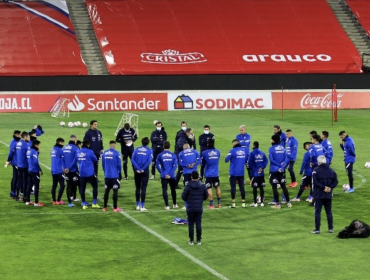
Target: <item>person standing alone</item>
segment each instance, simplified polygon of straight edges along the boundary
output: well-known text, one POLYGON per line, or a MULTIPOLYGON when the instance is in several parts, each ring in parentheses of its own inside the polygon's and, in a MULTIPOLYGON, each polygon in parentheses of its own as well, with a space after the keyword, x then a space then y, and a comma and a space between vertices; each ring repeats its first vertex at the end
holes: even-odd
POLYGON ((196 231, 197 245, 201 245, 202 231, 202 225, 201 227, 203 208, 203 201, 208 198, 208 192, 206 186, 199 181, 199 175, 197 171, 193 171, 191 174, 191 179, 186 186, 182 194, 182 199, 187 202, 187 208, 186 208, 188 219, 189 241, 188 245, 194 245, 194 222, 196 225, 196 231))
POLYGON ((93 152, 97 160, 94 164, 94 169, 97 180, 98 180, 98 170, 100 155, 102 154, 103 150, 103 140, 102 133, 97 129, 98 125, 98 124, 97 120, 92 120, 90 123, 90 129, 86 132, 83 140, 85 141, 89 141, 90 145, 90 148, 93 152))

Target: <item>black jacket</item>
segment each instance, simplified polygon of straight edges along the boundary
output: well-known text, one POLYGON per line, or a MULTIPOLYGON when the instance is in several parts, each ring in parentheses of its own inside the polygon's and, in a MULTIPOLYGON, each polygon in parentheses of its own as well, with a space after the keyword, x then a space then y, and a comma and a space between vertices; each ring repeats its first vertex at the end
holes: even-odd
POLYGON ((209 140, 211 139, 215 139, 215 137, 212 133, 206 134, 205 135, 204 133, 199 136, 199 142, 198 142, 200 147, 200 151, 201 153, 207 149, 207 145, 209 140))
POLYGON ((206 186, 199 181, 195 181, 191 180, 192 181, 189 181, 184 190, 182 194, 182 199, 187 202, 187 207, 186 211, 189 212, 203 212, 203 201, 207 199, 208 197, 208 192, 206 186))
POLYGON ((313 187, 313 197, 317 199, 331 199, 332 197, 332 191, 330 192, 324 192, 325 186, 327 186, 331 188, 332 189, 336 187, 338 183, 337 175, 334 170, 330 168, 327 164, 321 164, 316 168, 315 168, 312 174, 313 182, 312 189, 313 187))
POLYGON ((163 126, 159 132, 157 129, 152 132, 151 134, 151 138, 150 139, 152 144, 152 148, 153 150, 160 149, 158 150, 163 150, 163 145, 164 143, 167 139, 167 134, 163 126))
POLYGON ((96 156, 100 156, 100 154, 103 149, 103 142, 102 133, 98 130, 89 129, 85 134, 83 141, 88 140, 90 143, 90 148, 94 153, 96 156))

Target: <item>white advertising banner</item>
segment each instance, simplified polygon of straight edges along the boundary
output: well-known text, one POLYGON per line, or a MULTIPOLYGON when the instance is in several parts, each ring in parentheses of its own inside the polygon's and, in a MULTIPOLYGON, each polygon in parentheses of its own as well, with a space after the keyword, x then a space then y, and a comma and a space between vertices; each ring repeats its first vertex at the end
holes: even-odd
POLYGON ((245 109, 272 109, 272 93, 269 91, 246 91, 238 90, 234 91, 218 90, 204 90, 199 91, 168 91, 168 111, 193 110, 222 110, 245 109))

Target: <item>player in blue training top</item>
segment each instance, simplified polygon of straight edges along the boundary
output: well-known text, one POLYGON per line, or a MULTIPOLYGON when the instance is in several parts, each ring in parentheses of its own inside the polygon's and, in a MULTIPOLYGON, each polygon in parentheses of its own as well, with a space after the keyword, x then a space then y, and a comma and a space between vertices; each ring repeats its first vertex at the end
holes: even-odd
MULTIPOLYGON (((248 158, 250 152, 251 136, 246 131, 246 126, 244 125, 240 125, 239 130, 240 133, 236 136, 237 141, 238 140, 241 147, 245 148, 246 154, 248 158)), ((251 170, 247 164, 247 166, 248 175, 250 182, 252 177, 251 170)))
POLYGON ((132 163, 132 155, 134 151, 134 143, 137 139, 138 138, 136 133, 134 129, 132 128, 131 127, 129 123, 125 123, 123 128, 119 130, 119 131, 116 137, 116 142, 120 143, 121 145, 121 151, 123 164, 124 178, 126 180, 128 180, 128 174, 127 169, 128 159, 129 157, 132 163))
POLYGON ((177 158, 175 154, 170 151, 170 141, 165 141, 163 145, 164 151, 157 156, 156 165, 161 177, 162 193, 165 205, 165 210, 171 210, 168 201, 168 197, 167 186, 170 185, 171 194, 173 205, 173 209, 178 208, 176 196, 177 196, 176 191, 176 186, 175 173, 177 166, 177 158))
POLYGON ((39 152, 40 144, 41 142, 37 140, 34 140, 31 147, 30 148, 27 152, 28 168, 29 179, 28 184, 28 189, 25 202, 26 202, 26 205, 32 205, 32 202, 30 200, 30 196, 33 185, 34 187, 34 195, 35 197, 34 206, 38 207, 42 207, 45 205, 40 202, 39 201, 39 189, 40 177, 43 173, 41 168, 39 164, 39 152))
POLYGON ((20 141, 21 137, 20 138, 21 131, 17 130, 15 130, 13 134, 13 138, 9 146, 9 151, 7 161, 5 166, 12 165, 13 172, 12 176, 11 183, 10 197, 13 199, 17 198, 16 196, 16 192, 18 180, 18 170, 16 158, 16 146, 19 141, 20 141))
POLYGON ((75 161, 68 166, 68 170, 71 170, 71 166, 73 166, 76 161, 78 166, 80 177, 80 192, 82 203, 83 209, 87 209, 90 204, 86 202, 85 196, 86 186, 88 182, 92 185, 93 191, 93 203, 92 208, 100 209, 101 207, 97 204, 98 188, 98 183, 97 178, 95 172, 95 164, 97 163, 97 159, 94 153, 90 148, 90 142, 85 139, 82 143, 82 147, 76 154, 75 161))
MULTIPOLYGON (((21 138, 16 145, 16 154, 15 154, 18 170, 18 181, 16 191, 16 200, 21 200, 20 195, 22 192, 24 196, 27 190, 28 178, 28 167, 27 152, 29 149, 29 136, 28 132, 23 131, 21 134, 21 138)), ((25 202, 24 198, 22 202, 25 202)))
POLYGON ((264 205, 264 188, 265 184, 264 175, 264 170, 268 164, 268 160, 264 152, 262 152, 259 148, 259 142, 255 141, 254 143, 253 141, 253 151, 249 154, 248 164, 251 169, 252 173, 252 183, 251 183, 253 190, 254 202, 250 206, 254 207, 258 207, 257 200, 257 189, 258 187, 260 191, 261 205, 262 208, 264 205))
POLYGON ((286 131, 286 138, 287 136, 286 143, 286 149, 287 157, 289 158, 288 169, 291 179, 291 184, 288 186, 293 188, 297 186, 297 182, 294 170, 294 163, 296 162, 297 158, 298 143, 297 139, 293 136, 292 132, 293 131, 289 129, 287 130, 286 131))
POLYGON ((221 208, 221 193, 219 175, 219 163, 221 154, 220 150, 215 148, 215 143, 214 139, 209 139, 208 142, 207 149, 201 153, 201 158, 202 166, 204 166, 205 172, 205 184, 207 188, 209 195, 208 197, 210 202, 209 209, 214 209, 212 187, 216 188, 217 202, 217 208, 221 208))
POLYGON ((304 174, 303 175, 301 182, 299 191, 296 197, 291 200, 293 202, 301 202, 300 198, 304 191, 307 185, 310 189, 310 194, 306 201, 311 203, 313 198, 312 197, 312 175, 311 158, 310 154, 309 149, 312 144, 311 142, 305 142, 303 146, 303 147, 306 151, 303 158, 302 165, 301 163, 300 175, 304 174))
POLYGON ((344 152, 344 158, 345 166, 349 181, 349 185, 350 187, 346 192, 346 193, 350 193, 354 192, 353 166, 356 161, 355 145, 353 139, 349 137, 345 131, 340 131, 339 136, 341 139, 340 147, 344 152))
POLYGON ((120 181, 122 178, 122 174, 121 176, 122 169, 120 153, 116 149, 116 142, 111 140, 109 144, 110 148, 102 153, 102 167, 104 172, 105 182, 104 204, 103 209, 104 212, 107 211, 107 207, 110 190, 113 189, 113 212, 122 212, 123 210, 117 206, 118 200, 118 191, 120 187, 120 181))
POLYGON ((56 143, 52 149, 50 154, 51 158, 51 168, 52 180, 53 180, 51 192, 52 195, 53 205, 65 205, 65 202, 61 199, 65 188, 65 180, 64 171, 66 167, 63 150, 64 140, 63 138, 57 138, 56 143), (58 196, 56 199, 56 190, 59 182, 59 189, 58 196))
POLYGON ((156 130, 155 130, 151 133, 151 137, 150 139, 152 144, 153 156, 152 167, 151 171, 152 177, 151 175, 150 179, 155 179, 156 160, 158 155, 163 152, 164 148, 163 147, 165 141, 167 141, 167 134, 164 127, 162 126, 162 122, 158 121, 157 121, 155 125, 156 125, 156 130))
POLYGON ((179 164, 183 169, 183 182, 185 186, 191 179, 191 174, 192 172, 197 170, 197 168, 200 163, 200 156, 198 152, 194 149, 190 147, 191 146, 187 143, 186 142, 183 146, 183 150, 179 154, 179 164))
POLYGON ((236 206, 235 202, 236 192, 236 184, 238 184, 241 195, 242 201, 242 207, 244 208, 246 207, 245 200, 245 186, 244 188, 245 180, 245 167, 248 161, 248 159, 245 148, 241 147, 239 140, 235 139, 232 142, 233 148, 229 152, 226 158, 225 157, 225 162, 230 162, 229 174, 229 178, 231 190, 231 198, 232 200, 230 208, 235 208, 236 206))
MULTIPOLYGON (((215 136, 210 132, 210 126, 208 125, 204 125, 204 133, 199 136, 200 156, 208 147, 208 141, 212 139, 213 140, 215 140, 215 136)), ((200 172, 200 180, 203 180, 204 176, 204 165, 201 165, 200 172)))
POLYGON ((326 151, 326 154, 325 154, 327 161, 327 163, 330 167, 330 165, 332 162, 334 155, 334 154, 333 150, 332 145, 328 138, 329 136, 329 132, 327 131, 322 131, 321 137, 322 141, 321 144, 326 151))
POLYGON ((281 209, 279 201, 279 195, 277 189, 279 185, 283 191, 288 207, 291 208, 292 206, 290 202, 289 195, 286 185, 285 172, 284 172, 289 160, 286 154, 284 147, 280 144, 281 140, 280 139, 280 135, 276 134, 271 137, 271 141, 272 145, 269 149, 270 172, 269 179, 273 190, 274 198, 277 204, 270 206, 275 209, 281 209))
POLYGON ((274 131, 274 135, 278 135, 280 138, 280 146, 281 144, 284 148, 286 143, 286 138, 287 138, 285 133, 283 132, 282 131, 280 125, 274 125, 273 129, 274 131))
POLYGON ((149 167, 152 161, 153 153, 151 149, 147 147, 150 142, 149 137, 144 137, 141 142, 142 146, 135 149, 132 158, 132 163, 134 168, 135 176, 135 182, 136 190, 135 194, 136 198, 136 209, 142 211, 147 211, 146 207, 145 209, 146 189, 148 184, 149 176, 149 167))
POLYGON ((64 158, 66 169, 67 167, 71 168, 65 170, 66 175, 65 177, 67 185, 67 189, 68 207, 74 207, 73 200, 75 201, 79 201, 80 200, 76 197, 77 189, 78 185, 79 187, 79 178, 77 166, 77 162, 75 161, 76 155, 79 150, 79 149, 76 144, 77 140, 77 138, 75 135, 71 135, 68 143, 63 149, 64 158), (72 162, 75 162, 73 166, 71 166, 72 162))
POLYGON ((318 163, 317 158, 321 155, 326 156, 326 152, 324 148, 320 143, 321 139, 319 135, 315 134, 317 135, 312 135, 312 144, 309 148, 308 150, 310 153, 310 159, 312 171, 317 167, 318 167, 318 163))

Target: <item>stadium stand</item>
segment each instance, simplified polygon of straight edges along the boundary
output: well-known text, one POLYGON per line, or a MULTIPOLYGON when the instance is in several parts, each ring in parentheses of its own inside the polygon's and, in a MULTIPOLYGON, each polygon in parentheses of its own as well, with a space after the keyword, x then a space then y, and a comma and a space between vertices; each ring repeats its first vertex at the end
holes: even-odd
POLYGON ((0 76, 45 76, 68 75, 87 75, 86 67, 81 58, 80 51, 72 24, 67 11, 43 1, 39 2, 34 1, 20 2, 7 1, 9 2, 0 2, 0 31, 1 35, 0 40, 1 49, 0 62, 0 76))
POLYGON ((251 73, 262 74, 309 73, 361 73, 361 57, 353 44, 343 30, 326 1, 318 0, 307 0, 303 1, 289 0, 258 1, 236 0, 218 0, 216 5, 214 1, 204 0, 171 1, 165 0, 153 1, 149 0, 133 1, 104 1, 88 0, 86 2, 97 38, 110 73, 115 75, 188 74, 240 74, 251 73))
POLYGON ((370 1, 368 0, 347 0, 346 2, 349 7, 356 17, 361 25, 364 29, 369 37, 370 37, 370 1))

